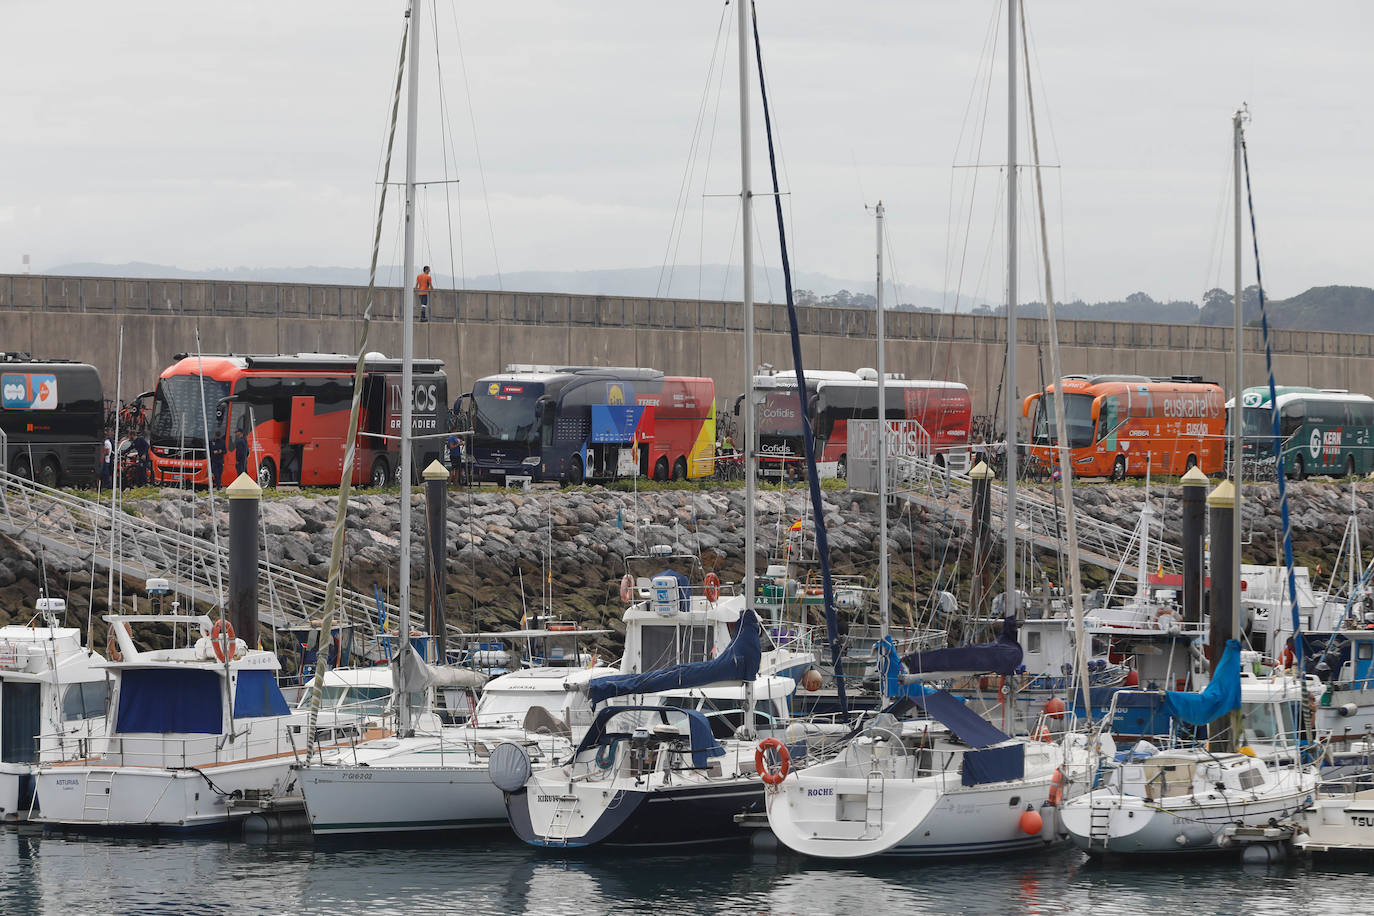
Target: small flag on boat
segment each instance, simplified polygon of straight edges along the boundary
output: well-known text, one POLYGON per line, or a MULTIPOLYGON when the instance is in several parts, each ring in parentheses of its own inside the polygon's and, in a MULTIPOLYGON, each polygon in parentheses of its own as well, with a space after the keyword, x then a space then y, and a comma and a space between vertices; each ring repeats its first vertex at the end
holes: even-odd
POLYGON ((793 522, 789 530, 794 533, 802 531, 802 520, 798 519, 793 522))

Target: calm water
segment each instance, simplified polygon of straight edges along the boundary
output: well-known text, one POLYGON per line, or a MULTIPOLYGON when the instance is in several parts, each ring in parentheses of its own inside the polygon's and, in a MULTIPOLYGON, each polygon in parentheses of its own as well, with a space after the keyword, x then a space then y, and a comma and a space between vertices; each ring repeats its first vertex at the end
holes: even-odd
POLYGON ((1229 913, 1246 914, 1345 913, 1357 910, 1374 869, 1374 863, 1297 863, 1264 867, 1217 862, 1201 866, 1184 862, 1106 869, 1067 849, 1028 859, 960 865, 885 861, 836 866, 742 849, 735 853, 685 856, 550 855, 496 835, 443 843, 330 846, 305 843, 253 845, 222 840, 118 840, 61 836, 9 829, 0 833, 0 914, 188 913, 345 914, 352 916, 423 913, 490 914, 626 914, 733 913, 766 914, 1070 913, 1116 914, 1229 913))

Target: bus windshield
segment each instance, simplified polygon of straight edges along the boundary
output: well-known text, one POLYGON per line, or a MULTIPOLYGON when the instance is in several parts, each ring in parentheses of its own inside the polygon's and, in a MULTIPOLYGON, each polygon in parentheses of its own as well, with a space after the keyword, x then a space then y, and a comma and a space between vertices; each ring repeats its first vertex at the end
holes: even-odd
MULTIPOLYGON (((1272 412, 1270 407, 1243 407, 1242 435, 1246 438, 1271 436, 1273 432, 1272 427, 1272 412)), ((1228 410, 1227 434, 1231 434, 1232 430, 1230 421, 1233 410, 1228 410)))
MULTIPOLYGON (((1093 445, 1093 424, 1091 413, 1093 396, 1083 394, 1070 394, 1065 397, 1065 418, 1070 448, 1081 448, 1093 445)), ((1054 394, 1048 393, 1041 397, 1033 432, 1033 441, 1038 444, 1058 444, 1055 435, 1054 394)))
POLYGON ((203 447, 207 424, 206 412, 212 412, 207 426, 213 436, 223 432, 223 405, 219 402, 230 395, 231 382, 193 375, 179 375, 161 379, 157 386, 149 429, 150 444, 170 446, 191 445, 203 447))
POLYGON ((770 391, 765 394, 759 413, 758 428, 760 434, 778 436, 800 436, 803 432, 802 420, 795 388, 782 390, 770 391))
POLYGON ((473 430, 474 444, 491 443, 535 443, 538 435, 538 422, 536 416, 536 403, 543 392, 543 386, 525 383, 508 385, 493 383, 491 387, 498 390, 494 393, 489 389, 473 393, 473 430))

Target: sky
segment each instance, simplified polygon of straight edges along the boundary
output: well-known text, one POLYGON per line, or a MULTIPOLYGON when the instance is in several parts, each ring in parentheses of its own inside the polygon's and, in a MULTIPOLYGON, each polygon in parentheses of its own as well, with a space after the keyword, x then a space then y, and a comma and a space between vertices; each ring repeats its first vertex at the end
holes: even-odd
MULTIPOLYGON (((367 266, 405 2, 239 0, 215 4, 0 1, 0 117, 6 144, 0 163, 0 273, 74 262, 152 262, 185 268, 367 266)), ((1321 284, 1374 285, 1369 243, 1374 212, 1374 127, 1367 91, 1374 82, 1374 9, 1365 3, 1031 0, 1026 8, 1054 287, 1058 299, 1110 300, 1143 290, 1158 299, 1199 299, 1208 287, 1231 287, 1229 185, 1232 111, 1249 103, 1247 130, 1267 291, 1279 299, 1321 284)), ((734 11, 717 0, 482 3, 424 0, 416 173, 421 181, 417 257, 459 277, 517 271, 739 265, 739 123, 734 11)), ((872 284, 875 242, 873 203, 886 204, 885 274, 905 285, 1003 302, 1006 137, 1005 10, 996 0, 953 2, 758 0, 758 14, 793 266, 872 284)), ((1044 296, 1023 96, 1018 298, 1044 296)), ((778 266, 773 196, 755 198, 758 262, 778 266)), ((770 191, 766 142, 754 80, 753 187, 770 191)), ((393 206, 384 224, 381 262, 400 262, 400 226, 393 206)), ((391 180, 403 179, 404 129, 399 133, 391 180)))

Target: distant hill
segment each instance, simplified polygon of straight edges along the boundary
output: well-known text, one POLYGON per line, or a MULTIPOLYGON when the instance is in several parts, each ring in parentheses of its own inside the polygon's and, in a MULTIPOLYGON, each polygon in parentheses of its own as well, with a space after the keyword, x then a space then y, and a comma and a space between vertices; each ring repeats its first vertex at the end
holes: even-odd
MULTIPOLYGON (((1358 333, 1374 333, 1374 289, 1349 286, 1315 287, 1288 299, 1265 304, 1273 326, 1280 328, 1353 332, 1358 333)), ((1246 313, 1251 324, 1255 321, 1246 313)))

